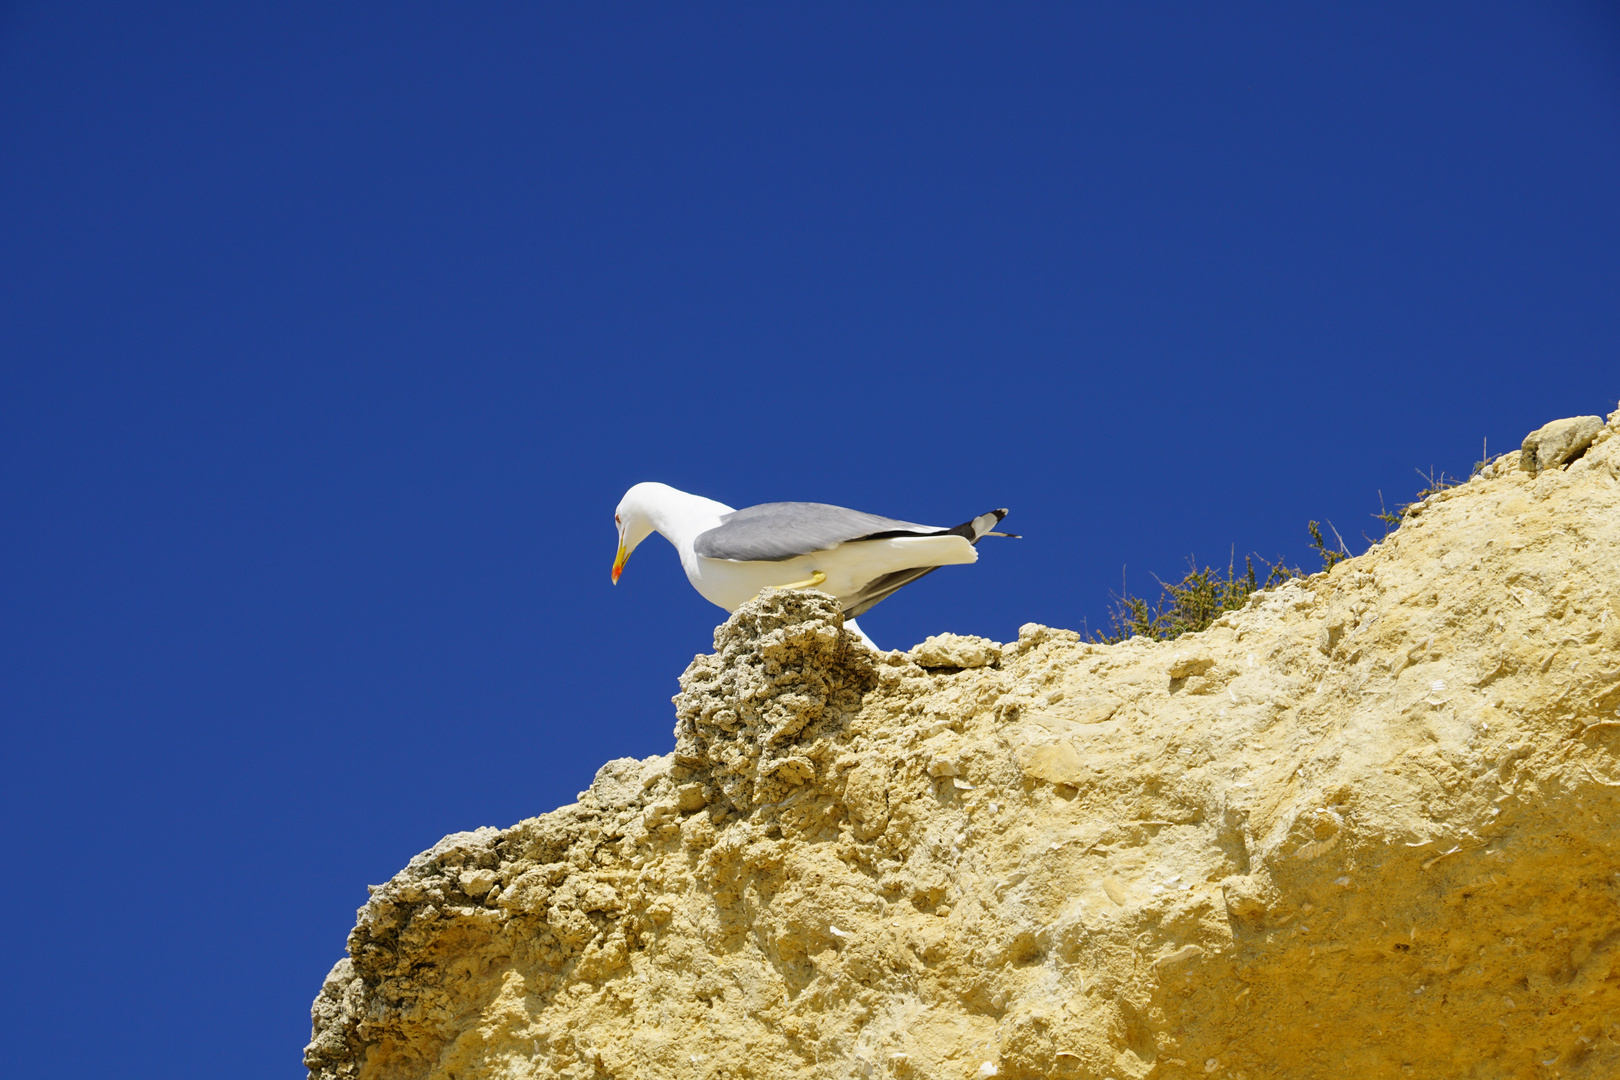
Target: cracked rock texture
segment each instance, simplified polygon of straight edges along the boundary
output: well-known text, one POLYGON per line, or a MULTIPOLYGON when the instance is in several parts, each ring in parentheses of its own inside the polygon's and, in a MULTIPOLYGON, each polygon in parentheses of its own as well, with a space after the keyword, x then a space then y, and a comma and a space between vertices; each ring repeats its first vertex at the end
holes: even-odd
POLYGON ((1225 1077, 1620 1077, 1620 412, 1577 455, 1529 473, 1514 453, 1412 509, 1400 529, 1362 556, 1256 597, 1205 632, 1168 643, 1085 644, 1074 632, 1027 625, 1012 644, 942 634, 908 654, 866 652, 819 593, 767 593, 728 621, 682 679, 674 754, 608 762, 576 803, 510 827, 450 835, 374 891, 313 1008, 312 1077, 414 1078, 1225 1077))

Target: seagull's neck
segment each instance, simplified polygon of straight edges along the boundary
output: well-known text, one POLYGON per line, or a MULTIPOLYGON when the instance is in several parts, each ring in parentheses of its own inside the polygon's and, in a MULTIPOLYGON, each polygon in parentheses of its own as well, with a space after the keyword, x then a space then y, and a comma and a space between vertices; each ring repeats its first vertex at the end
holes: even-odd
POLYGON ((692 555, 692 549, 697 536, 718 525, 720 516, 734 512, 732 508, 720 502, 667 487, 648 507, 648 517, 656 531, 665 537, 680 553, 684 564, 692 555))

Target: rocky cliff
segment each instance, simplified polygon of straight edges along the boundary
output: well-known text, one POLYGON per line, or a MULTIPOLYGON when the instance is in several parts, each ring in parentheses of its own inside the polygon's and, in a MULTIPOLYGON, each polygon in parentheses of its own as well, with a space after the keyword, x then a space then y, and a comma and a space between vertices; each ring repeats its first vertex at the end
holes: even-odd
POLYGON ((1620 1077, 1620 416, 1550 425, 1466 484, 1429 497, 1382 544, 1328 572, 1259 595, 1205 632, 1167 643, 1085 644, 1072 632, 1027 625, 1012 644, 942 635, 905 654, 864 650, 819 593, 769 593, 732 617, 682 678, 672 755, 607 763, 576 803, 510 827, 450 835, 376 889, 314 1005, 311 1076, 360 1078, 1211 1077, 1620 1077))

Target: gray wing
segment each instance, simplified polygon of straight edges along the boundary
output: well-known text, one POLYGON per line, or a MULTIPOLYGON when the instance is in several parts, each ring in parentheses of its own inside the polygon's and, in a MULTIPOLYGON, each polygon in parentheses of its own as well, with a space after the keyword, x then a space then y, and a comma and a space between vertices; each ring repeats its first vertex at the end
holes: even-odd
POLYGON ((720 525, 696 537, 694 552, 701 557, 738 561, 782 561, 849 542, 898 536, 939 535, 953 530, 896 520, 827 504, 799 502, 777 502, 748 507, 723 516, 720 525))

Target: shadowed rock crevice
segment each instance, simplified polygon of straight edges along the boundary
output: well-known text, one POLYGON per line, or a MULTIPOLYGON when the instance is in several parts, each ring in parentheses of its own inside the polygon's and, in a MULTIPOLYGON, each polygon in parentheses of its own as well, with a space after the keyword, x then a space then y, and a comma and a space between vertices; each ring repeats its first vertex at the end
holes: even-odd
POLYGON ((844 631, 835 604, 815 593, 769 593, 738 611, 681 679, 674 754, 608 762, 576 803, 514 826, 451 835, 374 891, 312 1010, 311 1076, 385 1080, 502 1078, 1073 1077, 1080 1078, 1611 1077, 1620 1067, 1620 440, 1615 419, 1536 442, 1536 471, 1505 454, 1469 483, 1429 496, 1383 544, 1320 575, 1259 594, 1204 632, 1166 643, 1083 644, 1073 632, 1026 625, 1012 643, 941 634, 908 653, 871 654, 844 631))

